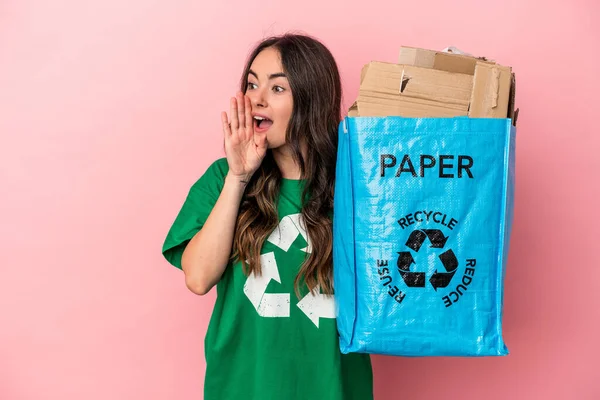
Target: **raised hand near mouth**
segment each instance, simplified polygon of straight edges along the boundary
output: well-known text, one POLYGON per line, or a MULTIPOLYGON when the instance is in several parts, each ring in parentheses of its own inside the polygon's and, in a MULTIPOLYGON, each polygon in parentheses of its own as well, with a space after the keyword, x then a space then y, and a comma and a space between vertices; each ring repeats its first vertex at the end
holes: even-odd
POLYGON ((229 168, 229 175, 246 184, 261 164, 266 154, 267 147, 266 136, 266 132, 260 133, 255 132, 250 99, 239 91, 235 98, 232 98, 230 102, 230 120, 226 112, 222 112, 222 116, 223 130, 225 138, 225 150, 229 168))

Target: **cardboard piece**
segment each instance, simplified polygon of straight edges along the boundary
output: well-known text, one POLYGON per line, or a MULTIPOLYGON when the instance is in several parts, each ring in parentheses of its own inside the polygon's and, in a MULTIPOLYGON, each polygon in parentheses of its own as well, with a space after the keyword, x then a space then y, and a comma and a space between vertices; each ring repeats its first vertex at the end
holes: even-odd
POLYGON ((349 109, 348 116, 387 116, 396 115, 408 117, 444 117, 467 116, 475 118, 511 118, 515 125, 519 110, 514 110, 516 78, 510 67, 500 65, 486 59, 459 54, 447 53, 410 47, 401 47, 398 64, 375 61, 366 64, 361 71, 361 80, 358 98, 349 109))

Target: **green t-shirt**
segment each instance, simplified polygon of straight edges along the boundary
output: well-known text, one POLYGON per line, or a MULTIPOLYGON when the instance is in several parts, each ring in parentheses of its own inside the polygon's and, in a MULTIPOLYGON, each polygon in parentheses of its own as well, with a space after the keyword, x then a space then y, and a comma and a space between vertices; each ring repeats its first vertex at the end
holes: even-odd
MULTIPOLYGON (((320 294, 307 294, 306 288, 299 300, 294 291, 294 280, 310 249, 306 233, 300 222, 302 181, 283 179, 278 202, 279 225, 268 238, 261 251, 262 275, 246 277, 240 263, 228 265, 222 278, 217 285, 217 298, 205 340, 206 369, 204 396, 205 400, 303 400, 307 399, 328 400, 372 400, 372 372, 370 358, 367 354, 340 354, 333 297, 320 294)), ((202 227, 218 198, 223 186, 228 167, 226 159, 222 158, 213 163, 191 189, 165 240, 163 251, 165 258, 176 267, 181 268, 181 258, 185 245, 202 227)))

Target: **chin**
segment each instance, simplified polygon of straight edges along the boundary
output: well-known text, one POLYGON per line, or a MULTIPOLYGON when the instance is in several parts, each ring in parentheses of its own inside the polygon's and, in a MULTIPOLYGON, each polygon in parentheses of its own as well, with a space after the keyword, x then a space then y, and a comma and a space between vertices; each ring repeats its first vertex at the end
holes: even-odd
POLYGON ((284 145, 285 147, 285 143, 274 143, 268 142, 267 147, 268 149, 273 150, 281 149, 284 145))
POLYGON ((285 143, 285 139, 281 139, 280 135, 275 135, 269 136, 268 134, 267 139, 267 148, 271 149, 275 149, 281 147, 286 144, 285 143))

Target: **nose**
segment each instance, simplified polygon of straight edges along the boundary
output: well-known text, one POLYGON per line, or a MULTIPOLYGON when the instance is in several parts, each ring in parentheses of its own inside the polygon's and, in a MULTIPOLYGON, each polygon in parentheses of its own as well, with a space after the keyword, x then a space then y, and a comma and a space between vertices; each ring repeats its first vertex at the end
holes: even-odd
POLYGON ((264 108, 267 106, 267 102, 265 94, 265 88, 264 90, 262 86, 252 90, 247 91, 247 93, 246 93, 250 100, 253 108, 264 108))

